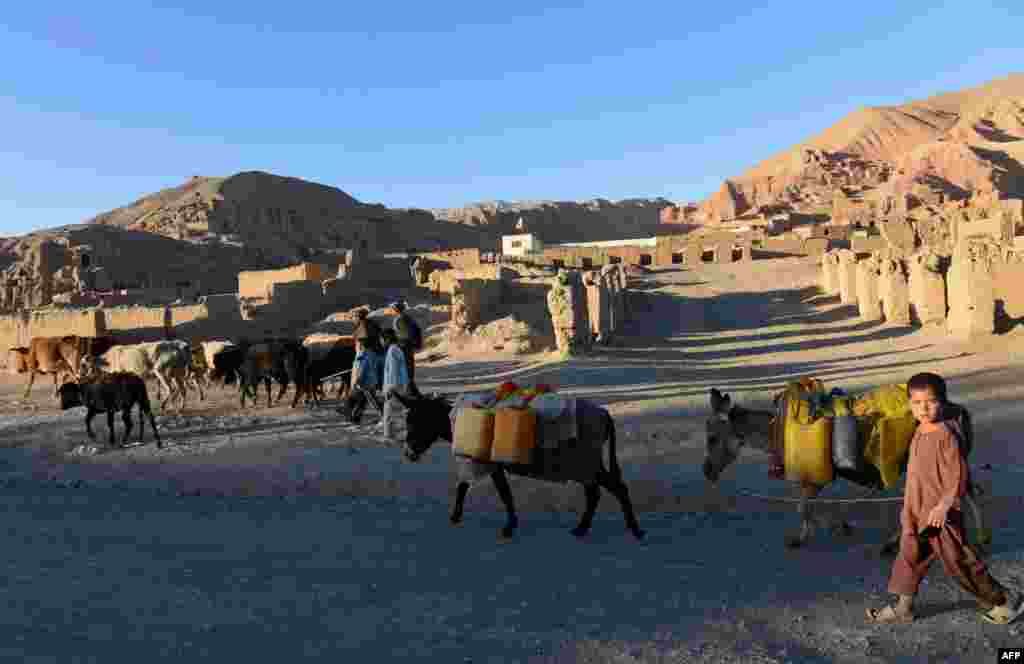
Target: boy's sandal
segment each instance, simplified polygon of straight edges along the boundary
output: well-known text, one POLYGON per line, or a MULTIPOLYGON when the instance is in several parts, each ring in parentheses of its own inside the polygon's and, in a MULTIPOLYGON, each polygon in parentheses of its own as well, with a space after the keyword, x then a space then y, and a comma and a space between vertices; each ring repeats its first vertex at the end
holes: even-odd
POLYGON ((888 605, 880 609, 870 608, 866 608, 866 618, 868 623, 875 624, 907 624, 913 622, 915 618, 913 614, 903 614, 896 612, 893 606, 888 605))
POLYGON ((994 607, 986 611, 980 611, 979 613, 982 619, 990 624, 1001 625, 1008 625, 1018 618, 1024 610, 1024 598, 1017 597, 1015 603, 1008 608, 994 607))

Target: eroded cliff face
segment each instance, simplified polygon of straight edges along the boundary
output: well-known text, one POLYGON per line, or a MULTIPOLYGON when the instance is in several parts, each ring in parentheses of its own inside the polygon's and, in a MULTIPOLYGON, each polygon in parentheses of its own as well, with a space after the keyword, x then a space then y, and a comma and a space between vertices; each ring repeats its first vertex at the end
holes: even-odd
POLYGON ((986 201, 991 198, 1018 198, 1024 196, 1024 75, 1014 75, 974 88, 897 106, 859 109, 817 136, 759 164, 742 175, 725 181, 720 189, 687 215, 696 223, 713 223, 774 211, 829 215, 835 223, 856 223, 862 217, 907 213, 920 205, 940 205, 950 201, 986 201))
POLYGON ((94 291, 108 291, 114 289, 140 289, 169 292, 184 289, 190 292, 234 292, 237 288, 237 273, 242 270, 278 265, 278 260, 257 249, 221 244, 199 244, 176 240, 149 233, 100 225, 78 225, 57 230, 34 233, 4 244, 4 264, 0 274, 0 312, 10 312, 72 301, 75 296, 94 291))
POLYGON ((547 243, 594 241, 647 237, 654 234, 663 210, 672 205, 666 199, 630 199, 614 202, 602 199, 579 202, 530 201, 510 202, 485 202, 458 208, 435 209, 431 211, 438 219, 477 228, 493 239, 494 247, 502 235, 529 232, 537 234, 547 243))

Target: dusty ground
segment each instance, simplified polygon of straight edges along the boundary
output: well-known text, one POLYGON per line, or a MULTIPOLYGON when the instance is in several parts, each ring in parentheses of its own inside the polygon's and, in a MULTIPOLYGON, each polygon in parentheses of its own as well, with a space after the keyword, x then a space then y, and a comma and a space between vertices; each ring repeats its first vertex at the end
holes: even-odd
MULTIPOLYGON (((447 359, 437 347, 418 370, 424 390, 450 392, 507 381, 544 381, 607 405, 618 421, 620 457, 648 538, 639 545, 627 535, 613 499, 605 496, 591 536, 582 543, 568 535, 583 500, 578 487, 513 481, 522 524, 516 542, 499 546, 494 536, 504 518, 489 486, 470 494, 464 528, 447 527, 450 451, 440 444, 419 464, 403 462, 397 448, 371 437, 372 414, 361 427, 346 425, 329 409, 293 411, 286 406, 238 409, 236 392, 214 388, 206 401, 157 418, 166 446, 158 452, 147 430, 146 445, 89 453, 80 411, 59 412, 46 381, 36 385, 31 403, 20 401, 21 376, 0 381, 0 475, 7 569, 0 583, 0 654, 26 661, 188 661, 241 656, 254 661, 357 655, 359 661, 518 662, 726 662, 990 661, 998 645, 1024 645, 1019 629, 984 625, 938 568, 923 589, 922 620, 908 628, 868 627, 862 622, 863 607, 882 600, 889 562, 871 554, 895 522, 897 507, 889 503, 841 507, 858 528, 853 538, 833 539, 824 530, 804 551, 786 551, 781 538, 798 524, 792 505, 737 495, 744 490, 782 497, 787 485, 768 480, 762 459, 750 453, 713 492, 707 490, 699 473, 708 387, 717 386, 747 405, 764 404, 781 382, 809 374, 849 389, 896 381, 926 367, 948 376, 953 397, 972 407, 979 436, 972 462, 993 493, 987 512, 997 531, 992 565, 998 576, 1018 584, 1024 571, 1024 534, 1015 523, 1022 493, 1015 481, 1024 453, 1014 435, 1022 421, 1020 339, 1014 334, 971 344, 950 344, 938 331, 902 329, 858 322, 853 310, 815 292, 813 265, 794 258, 745 265, 652 273, 634 297, 634 321, 615 346, 565 364, 546 356, 447 359)), ((837 483, 829 496, 859 495, 856 489, 837 483)), ((106 421, 98 417, 94 428, 105 441, 106 421)))

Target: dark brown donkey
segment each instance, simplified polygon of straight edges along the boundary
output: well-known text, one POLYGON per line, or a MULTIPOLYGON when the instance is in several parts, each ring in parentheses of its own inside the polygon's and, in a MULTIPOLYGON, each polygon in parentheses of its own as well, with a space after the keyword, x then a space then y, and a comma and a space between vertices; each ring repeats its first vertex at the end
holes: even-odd
MULTIPOLYGON (((711 414, 706 423, 706 455, 702 470, 707 480, 716 483, 724 470, 736 460, 745 446, 768 453, 771 447, 773 421, 776 413, 770 411, 746 409, 732 403, 730 396, 712 387, 710 391, 711 414)), ((812 502, 824 487, 809 483, 799 483, 798 488, 799 493, 798 512, 801 518, 800 534, 785 536, 785 544, 792 548, 800 547, 808 542, 815 526, 819 524, 812 511, 812 502)), ((977 502, 968 494, 963 501, 970 511, 979 530, 984 529, 983 514, 977 502)), ((847 535, 852 533, 852 527, 845 521, 826 523, 834 534, 847 535)), ((894 553, 894 546, 898 547, 899 529, 883 546, 883 553, 894 553)), ((843 477, 852 483, 875 488, 874 483, 851 477, 843 477)))
MULTIPOLYGON (((462 521, 464 501, 471 484, 490 477, 507 510, 508 518, 506 525, 500 532, 500 539, 510 539, 519 525, 506 472, 547 481, 575 481, 583 484, 587 507, 578 524, 571 532, 578 537, 584 537, 589 531, 603 488, 616 497, 622 508, 627 529, 638 539, 643 539, 644 531, 639 528, 627 487, 622 478, 616 451, 615 423, 607 410, 582 399, 576 401, 577 437, 561 443, 558 449, 560 464, 537 463, 526 465, 485 462, 459 457, 455 503, 449 519, 456 526, 462 521), (608 468, 604 467, 603 452, 604 442, 608 442, 609 458, 608 468)), ((397 396, 408 409, 405 456, 415 462, 439 438, 451 442, 453 437, 450 413, 453 405, 444 399, 424 397, 412 398, 397 396)))

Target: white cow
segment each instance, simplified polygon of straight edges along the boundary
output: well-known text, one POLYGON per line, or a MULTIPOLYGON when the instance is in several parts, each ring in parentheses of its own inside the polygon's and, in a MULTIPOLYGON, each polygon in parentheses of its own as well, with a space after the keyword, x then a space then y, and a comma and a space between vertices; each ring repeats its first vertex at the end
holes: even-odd
POLYGON ((83 373, 88 375, 98 371, 105 373, 115 373, 121 371, 133 373, 144 379, 153 376, 158 380, 157 398, 161 399, 162 388, 166 388, 168 393, 166 399, 161 400, 162 410, 177 393, 179 397, 179 414, 185 405, 186 395, 186 381, 191 363, 191 348, 188 342, 177 340, 161 341, 114 347, 97 357, 87 356, 82 359, 83 373))

